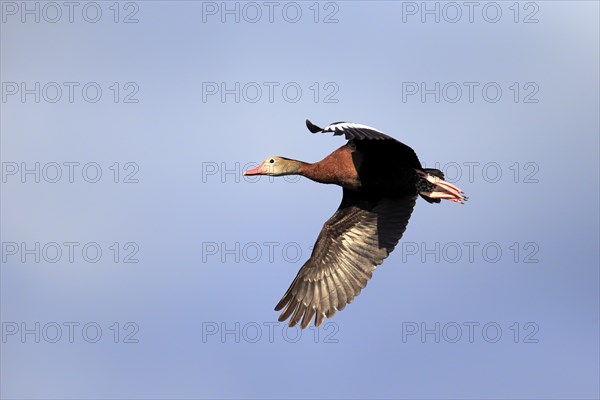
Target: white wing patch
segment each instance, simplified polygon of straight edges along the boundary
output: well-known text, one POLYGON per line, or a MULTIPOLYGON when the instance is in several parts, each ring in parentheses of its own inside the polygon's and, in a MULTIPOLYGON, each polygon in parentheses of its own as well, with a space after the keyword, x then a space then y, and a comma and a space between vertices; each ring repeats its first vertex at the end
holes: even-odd
POLYGON ((384 133, 372 127, 362 124, 343 122, 344 123, 331 124, 324 128, 323 131, 342 131, 346 128, 350 128, 363 129, 370 130, 381 133, 384 133))

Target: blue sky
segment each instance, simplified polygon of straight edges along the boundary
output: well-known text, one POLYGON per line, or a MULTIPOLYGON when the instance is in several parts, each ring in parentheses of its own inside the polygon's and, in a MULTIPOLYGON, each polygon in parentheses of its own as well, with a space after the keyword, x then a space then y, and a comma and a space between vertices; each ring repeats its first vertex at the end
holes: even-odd
POLYGON ((599 366, 599 30, 597 1, 477 2, 472 9, 462 3, 367 1, 243 3, 161 1, 77 3, 72 10, 61 3, 1 2, 1 188, 1 397, 13 398, 599 398, 599 366), (344 143, 341 138, 310 134, 303 125, 306 117, 321 125, 344 119, 373 126, 413 147, 426 166, 438 166, 471 197, 467 205, 418 203, 402 241, 353 303, 318 330, 287 329, 272 310, 308 256, 322 224, 338 206, 342 190, 304 180, 241 177, 244 169, 272 154, 316 162, 344 143))

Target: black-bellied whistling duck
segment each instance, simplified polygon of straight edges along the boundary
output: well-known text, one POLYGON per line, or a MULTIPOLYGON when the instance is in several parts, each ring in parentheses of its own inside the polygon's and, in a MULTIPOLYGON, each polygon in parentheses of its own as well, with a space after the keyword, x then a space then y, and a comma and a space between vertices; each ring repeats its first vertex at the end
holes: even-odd
POLYGON ((443 173, 436 169, 423 169, 415 153, 410 147, 375 129, 364 125, 345 122, 337 122, 321 128, 306 120, 307 127, 312 133, 322 132, 345 136, 348 142, 319 162, 313 164, 276 156, 268 158, 256 168, 246 171, 243 175, 267 175, 271 176, 300 175, 320 183, 337 184, 343 188, 343 196, 340 206, 331 218, 325 222, 314 246, 311 256, 303 266, 275 309, 282 312, 278 321, 284 321, 290 317, 289 326, 295 326, 299 321, 303 330, 315 317, 315 326, 320 326, 325 317, 330 318, 354 299, 367 284, 372 275, 372 271, 392 252, 405 231, 418 195, 430 203, 439 203, 441 198, 461 203, 468 199, 459 188, 443 180, 443 173))

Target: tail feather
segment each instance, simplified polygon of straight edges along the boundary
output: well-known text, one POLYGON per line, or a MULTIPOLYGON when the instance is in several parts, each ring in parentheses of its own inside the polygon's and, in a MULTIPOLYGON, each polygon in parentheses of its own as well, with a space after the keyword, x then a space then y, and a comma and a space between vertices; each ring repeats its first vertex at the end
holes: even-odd
POLYGON ((417 189, 421 197, 430 203, 439 203, 443 199, 444 199, 463 204, 468 198, 460 188, 444 180, 444 175, 442 171, 435 169, 425 169, 416 171, 420 178, 417 184, 417 189))
POLYGON ((429 168, 425 168, 422 170, 430 175, 435 176, 441 179, 444 179, 445 177, 442 171, 438 169, 429 168))

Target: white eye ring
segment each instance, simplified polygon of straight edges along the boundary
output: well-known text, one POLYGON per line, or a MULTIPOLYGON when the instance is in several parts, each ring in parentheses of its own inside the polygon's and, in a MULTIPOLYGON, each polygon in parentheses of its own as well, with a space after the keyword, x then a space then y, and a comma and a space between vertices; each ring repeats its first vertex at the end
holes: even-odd
POLYGON ((274 159, 270 159, 269 163, 274 163, 275 162, 274 159))

